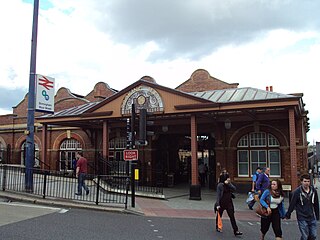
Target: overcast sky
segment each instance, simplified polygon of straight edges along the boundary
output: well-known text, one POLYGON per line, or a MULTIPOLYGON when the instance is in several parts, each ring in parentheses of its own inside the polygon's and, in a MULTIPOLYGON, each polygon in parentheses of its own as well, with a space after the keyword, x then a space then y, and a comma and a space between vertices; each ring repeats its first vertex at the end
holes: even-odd
MULTIPOLYGON (((194 71, 199 68, 206 69, 212 76, 229 83, 239 83, 239 87, 252 87, 264 89, 268 86, 273 86, 273 91, 281 93, 304 93, 303 100, 309 113, 311 129, 308 133, 309 142, 320 141, 320 113, 318 103, 320 70, 320 1, 314 0, 157 0, 40 0, 37 61, 37 73, 56 78, 56 90, 63 86, 75 93, 85 95, 89 93, 97 82, 104 81, 112 88, 120 90, 146 75, 153 77, 158 84, 174 88, 189 78, 194 71)), ((0 2, 0 27, 1 31, 0 46, 0 114, 12 113, 12 107, 17 105, 28 92, 33 5, 33 0, 8 0, 0 2)))

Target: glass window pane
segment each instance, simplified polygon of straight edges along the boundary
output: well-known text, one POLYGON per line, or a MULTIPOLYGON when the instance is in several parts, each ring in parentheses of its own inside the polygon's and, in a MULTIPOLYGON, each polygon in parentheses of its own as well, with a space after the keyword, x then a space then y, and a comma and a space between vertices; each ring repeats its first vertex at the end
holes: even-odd
POLYGON ((238 153, 238 173, 239 177, 240 175, 244 176, 248 176, 249 159, 248 158, 248 151, 244 150, 239 150, 238 153))
POLYGON ((259 159, 258 155, 258 151, 253 150, 252 152, 251 150, 251 162, 256 162, 257 163, 259 159))
POLYGON ((270 176, 280 176, 280 166, 281 165, 277 164, 270 163, 270 176))
POLYGON ((249 176, 248 175, 248 164, 244 164, 243 163, 239 164, 239 168, 238 166, 239 171, 239 175, 249 176))
POLYGON ((266 151, 259 151, 259 162, 266 162, 266 151))
POLYGON ((246 163, 248 162, 248 151, 238 151, 239 156, 238 160, 239 158, 239 162, 246 163))
POLYGON ((280 146, 279 142, 276 137, 275 138, 272 134, 268 134, 268 145, 273 147, 277 147, 280 146))
POLYGON ((280 153, 279 150, 270 150, 269 153, 269 157, 270 163, 279 163, 280 161, 280 155, 279 157, 280 153))

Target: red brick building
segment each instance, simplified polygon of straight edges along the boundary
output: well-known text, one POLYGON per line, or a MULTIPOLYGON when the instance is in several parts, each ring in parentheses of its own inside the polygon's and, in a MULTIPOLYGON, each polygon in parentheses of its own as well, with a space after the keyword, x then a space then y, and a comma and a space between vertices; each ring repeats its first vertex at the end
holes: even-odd
MULTIPOLYGON (((123 163, 123 151, 126 147, 126 124, 131 115, 131 108, 133 103, 138 116, 141 109, 145 109, 151 114, 147 117, 155 123, 149 128, 154 132, 154 136, 148 136, 148 146, 136 146, 139 151, 139 166, 142 177, 147 184, 154 185, 161 179, 164 185, 170 185, 173 177, 175 183, 191 183, 190 199, 199 199, 198 165, 201 161, 209 166, 209 187, 215 187, 216 179, 222 168, 227 168, 234 182, 244 190, 248 190, 252 174, 257 166, 267 166, 271 168, 271 177, 280 178, 284 183, 295 187, 298 183, 298 175, 303 171, 307 171, 307 142, 308 120, 301 94, 284 94, 273 92, 271 87, 265 90, 250 88, 239 88, 237 83, 229 84, 213 77, 205 70, 198 69, 194 72, 189 79, 174 89, 159 85, 150 77, 144 77, 119 92, 112 89, 105 83, 98 83, 86 97, 71 93, 67 88, 60 88, 55 97, 55 113, 51 115, 38 114, 36 120, 35 142, 37 151, 36 156, 41 167, 65 171, 71 170, 75 151, 82 150, 91 163, 91 171, 99 171, 102 167, 99 162, 101 155, 106 161, 123 163)), ((26 130, 27 96, 13 110, 13 114, 0 116, 0 156, 3 162, 13 164, 24 164, 24 144, 26 137, 23 132, 26 130)))

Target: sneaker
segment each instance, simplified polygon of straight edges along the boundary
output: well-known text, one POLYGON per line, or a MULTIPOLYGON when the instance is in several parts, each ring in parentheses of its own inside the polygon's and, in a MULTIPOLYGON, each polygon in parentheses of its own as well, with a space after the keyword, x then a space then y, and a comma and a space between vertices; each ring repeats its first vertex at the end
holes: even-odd
POLYGON ((249 209, 252 210, 253 210, 253 207, 252 206, 248 206, 249 209))
POLYGON ((90 194, 89 193, 89 190, 86 190, 86 195, 90 194))
POLYGON ((216 231, 222 233, 222 229, 218 228, 216 228, 216 231))
POLYGON ((243 233, 239 231, 235 231, 234 234, 235 236, 239 236, 243 234, 243 233))
POLYGON ((75 195, 79 195, 78 196, 82 195, 82 193, 75 193, 75 195))

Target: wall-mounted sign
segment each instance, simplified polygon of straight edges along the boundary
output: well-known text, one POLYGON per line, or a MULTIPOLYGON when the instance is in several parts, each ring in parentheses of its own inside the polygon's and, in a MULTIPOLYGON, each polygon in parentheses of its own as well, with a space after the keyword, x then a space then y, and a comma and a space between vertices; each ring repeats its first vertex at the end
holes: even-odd
POLYGON ((45 76, 38 74, 36 74, 36 85, 35 87, 36 97, 35 110, 37 111, 54 113, 54 97, 55 89, 54 85, 55 79, 50 77, 45 76))
POLYGON ((135 104, 136 111, 137 113, 142 109, 146 109, 148 113, 149 112, 163 112, 164 108, 162 99, 160 95, 155 89, 145 86, 142 85, 131 90, 126 96, 123 101, 121 109, 121 113, 124 115, 132 114, 131 113, 132 104, 135 104))

